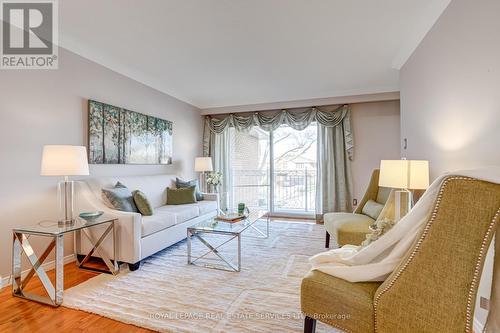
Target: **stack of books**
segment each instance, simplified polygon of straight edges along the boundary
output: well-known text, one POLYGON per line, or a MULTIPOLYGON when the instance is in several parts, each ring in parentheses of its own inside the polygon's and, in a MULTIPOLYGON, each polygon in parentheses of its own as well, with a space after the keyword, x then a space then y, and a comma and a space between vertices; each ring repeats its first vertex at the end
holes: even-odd
POLYGON ((216 217, 216 220, 233 223, 238 222, 246 218, 246 216, 241 214, 235 213, 229 213, 225 215, 220 215, 216 217))

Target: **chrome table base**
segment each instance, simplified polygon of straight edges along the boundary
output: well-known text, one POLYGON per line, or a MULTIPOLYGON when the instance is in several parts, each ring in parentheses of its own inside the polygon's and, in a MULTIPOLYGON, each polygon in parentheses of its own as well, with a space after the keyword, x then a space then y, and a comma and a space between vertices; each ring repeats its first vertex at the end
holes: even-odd
MULTIPOLYGON (((114 222, 112 222, 108 228, 104 231, 100 238, 96 242, 90 234, 85 228, 81 230, 93 247, 83 260, 79 261, 77 256, 76 260, 78 268, 91 271, 104 273, 116 275, 119 271, 118 261, 116 260, 111 261, 111 259, 106 255, 105 251, 101 251, 100 246, 110 232, 113 236, 113 258, 116 258, 116 247, 114 233, 114 222), (85 266, 84 265, 91 257, 94 252, 97 252, 108 268, 108 270, 85 266)), ((81 231, 77 231, 77 239, 80 239, 78 233, 81 231)))
POLYGON ((34 251, 25 234, 14 232, 13 239, 13 263, 12 292, 14 296, 32 300, 53 306, 58 306, 62 304, 63 282, 63 252, 64 248, 63 241, 63 235, 55 236, 42 254, 39 259, 34 251), (24 289, 36 272, 48 296, 43 296, 25 292, 24 289), (43 263, 55 246, 55 287, 42 266, 43 263), (24 279, 21 277, 21 258, 23 251, 31 265, 31 269, 24 279))
MULTIPOLYGON (((12 273, 12 292, 13 296, 22 298, 57 307, 61 305, 63 300, 64 280, 64 233, 55 235, 51 235, 34 232, 32 233, 24 231, 13 231, 12 273), (30 243, 28 235, 33 235, 53 238, 39 258, 30 243), (25 288, 36 272, 46 293, 46 296, 26 292, 25 288), (55 248, 55 256, 54 260, 55 268, 55 286, 44 269, 43 264, 49 255, 55 248), (26 276, 22 277, 22 256, 23 252, 31 266, 30 270, 26 276)), ((80 263, 77 259, 77 266, 82 269, 96 271, 116 275, 119 271, 118 263, 115 259, 113 264, 104 251, 100 251, 101 244, 108 235, 112 235, 114 253, 112 258, 116 259, 116 245, 114 231, 114 224, 115 220, 110 220, 110 225, 104 232, 96 242, 86 228, 81 229, 94 247, 91 250, 80 263), (99 253, 109 270, 109 271, 83 266, 95 251, 99 253)))
MULTIPOLYGON (((208 268, 234 272, 241 272, 241 235, 246 229, 241 232, 219 231, 198 229, 195 227, 191 227, 187 229, 187 243, 188 251, 187 249, 188 256, 187 263, 208 268), (230 242, 235 239, 237 240, 237 262, 235 263, 231 262, 231 260, 225 257, 220 253, 219 249, 230 242), (193 257, 192 252, 192 237, 194 237, 200 241, 204 245, 209 249, 202 255, 197 257, 193 257), (229 236, 229 239, 214 247, 210 242, 201 236, 203 234, 216 234, 229 236), (218 258, 221 264, 202 263, 199 260, 204 258, 211 253, 215 254, 218 258)), ((249 226, 259 234, 258 238, 269 238, 269 216, 266 219, 266 231, 264 232, 259 229, 253 223, 249 226)))

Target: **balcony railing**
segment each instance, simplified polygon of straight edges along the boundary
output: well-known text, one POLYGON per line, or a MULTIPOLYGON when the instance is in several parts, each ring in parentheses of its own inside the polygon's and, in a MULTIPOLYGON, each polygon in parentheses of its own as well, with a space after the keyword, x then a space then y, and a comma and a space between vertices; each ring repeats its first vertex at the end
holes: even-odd
MULTIPOLYGON (((273 189, 274 195, 274 211, 283 213, 308 214, 314 213, 315 209, 316 181, 316 170, 312 169, 305 169, 301 170, 274 170, 274 185, 273 189)), ((271 189, 269 172, 258 170, 233 170, 232 189, 232 193, 230 193, 231 205, 234 206, 239 202, 244 202, 250 207, 254 207, 264 209, 269 209, 271 189)))

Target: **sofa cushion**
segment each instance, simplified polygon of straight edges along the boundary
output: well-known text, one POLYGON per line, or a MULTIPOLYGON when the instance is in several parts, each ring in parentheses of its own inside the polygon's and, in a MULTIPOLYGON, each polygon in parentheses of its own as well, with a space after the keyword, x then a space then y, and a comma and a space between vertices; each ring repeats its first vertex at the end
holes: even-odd
POLYGON ((147 236, 175 225, 176 216, 173 214, 162 212, 160 212, 158 208, 152 216, 142 216, 141 234, 143 238, 147 236))
POLYGON ((368 216, 362 214, 348 213, 328 213, 324 215, 324 220, 325 228, 331 236, 332 235, 340 247, 347 244, 360 245, 366 238, 366 234, 370 232, 369 226, 375 222, 375 220, 368 216))
POLYGON ((199 208, 194 204, 187 204, 185 205, 167 205, 160 207, 155 210, 155 215, 157 213, 168 214, 173 216, 175 224, 179 224, 191 219, 195 218, 199 216, 199 208))

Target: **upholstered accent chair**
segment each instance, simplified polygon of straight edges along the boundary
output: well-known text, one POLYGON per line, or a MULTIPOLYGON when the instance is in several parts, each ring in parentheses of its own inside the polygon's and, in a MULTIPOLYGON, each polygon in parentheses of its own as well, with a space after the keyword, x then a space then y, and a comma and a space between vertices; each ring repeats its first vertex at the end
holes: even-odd
POLYGON ((369 228, 376 220, 362 213, 363 208, 368 201, 372 200, 385 205, 390 195, 391 188, 378 187, 379 179, 379 169, 374 169, 368 187, 361 201, 353 213, 326 213, 324 216, 324 223, 326 231, 325 247, 328 248, 330 244, 330 236, 333 236, 339 247, 348 244, 359 245, 366 239, 366 234, 370 232, 369 228))
POLYGON ((306 316, 304 332, 310 333, 315 331, 316 319, 347 332, 371 333, 414 332, 424 333, 471 332, 472 328, 475 300, 486 253, 491 241, 500 216, 500 185, 463 177, 449 176, 442 184, 433 210, 426 224, 412 247, 390 276, 382 283, 375 282, 353 283, 316 271, 311 272, 302 280, 301 295, 301 309, 306 316))

